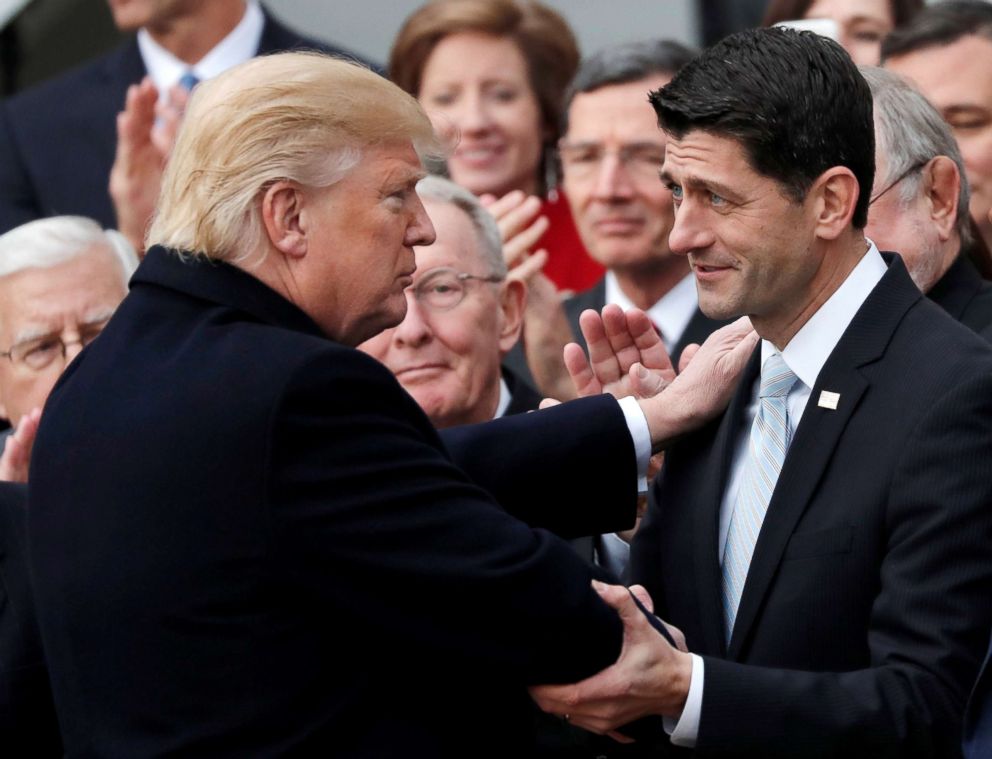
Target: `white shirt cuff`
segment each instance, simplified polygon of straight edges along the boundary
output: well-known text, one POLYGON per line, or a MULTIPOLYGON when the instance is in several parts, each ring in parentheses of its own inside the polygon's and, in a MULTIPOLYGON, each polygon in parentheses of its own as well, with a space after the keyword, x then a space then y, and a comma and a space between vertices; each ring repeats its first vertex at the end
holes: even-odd
POLYGON ((681 715, 678 720, 668 717, 663 717, 663 727, 670 737, 671 743, 677 746, 689 748, 694 748, 697 740, 701 711, 704 675, 704 663, 702 658, 695 654, 690 654, 692 661, 692 670, 689 690, 686 702, 681 715))
POLYGON ((643 494, 647 492, 647 481, 646 477, 652 449, 649 427, 645 416, 636 399, 628 396, 618 401, 625 418, 634 445, 638 478, 638 493, 643 494))

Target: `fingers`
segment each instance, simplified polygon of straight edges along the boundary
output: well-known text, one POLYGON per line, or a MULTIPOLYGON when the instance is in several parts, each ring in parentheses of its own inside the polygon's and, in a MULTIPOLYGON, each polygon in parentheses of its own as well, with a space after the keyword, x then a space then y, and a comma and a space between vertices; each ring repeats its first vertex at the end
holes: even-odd
POLYGON ((645 587, 636 583, 628 588, 629 592, 636 597, 639 602, 650 612, 654 613, 654 607, 653 600, 645 587))
POLYGON ((678 370, 680 374, 683 370, 684 371, 700 348, 700 345, 694 343, 686 346, 683 350, 680 356, 678 370))
POLYGON ((601 394, 603 390, 602 385, 596 377, 582 348, 576 343, 570 343, 565 346, 563 353, 564 363, 579 397, 586 397, 601 394))
POLYGON ((603 601, 617 612, 626 627, 628 622, 639 618, 643 619, 643 614, 638 608, 630 591, 622 585, 612 585, 593 580, 591 585, 603 601))
POLYGON ((662 624, 663 624, 675 643, 678 650, 685 653, 688 653, 688 649, 684 633, 678 628, 662 620, 662 624))
POLYGON ((31 451, 40 421, 41 409, 36 408, 22 417, 14 433, 8 437, 3 452, 0 456, 0 480, 15 482, 27 482, 31 451))
POLYGON ((540 401, 539 405, 539 409, 543 410, 558 405, 560 405, 561 401, 551 398, 545 398, 540 401))
POLYGON ((651 320, 645 312, 639 309, 629 309, 625 312, 626 328, 640 355, 639 360, 647 368, 660 370, 674 373, 670 358, 662 340, 651 320))
MULTIPOLYGON (((530 282, 532 277, 542 270, 548 259, 548 254, 546 250, 542 249, 533 254, 525 257, 523 260, 509 270, 507 277, 508 281, 517 281, 530 282)), ((510 264, 509 259, 507 261, 508 267, 510 264)))
POLYGON ((504 236, 503 255, 508 267, 513 267, 519 263, 544 235, 550 224, 547 218, 540 215, 531 225, 519 231, 512 233, 508 236, 504 236))
POLYGON ((579 317, 580 328, 587 343, 589 354, 589 361, 596 376, 601 384, 609 384, 621 378, 626 371, 621 369, 620 363, 608 334, 606 323, 610 319, 614 320, 614 333, 619 329, 616 325, 616 318, 623 319, 623 312, 618 306, 608 304, 600 315, 593 310, 586 310, 579 317))

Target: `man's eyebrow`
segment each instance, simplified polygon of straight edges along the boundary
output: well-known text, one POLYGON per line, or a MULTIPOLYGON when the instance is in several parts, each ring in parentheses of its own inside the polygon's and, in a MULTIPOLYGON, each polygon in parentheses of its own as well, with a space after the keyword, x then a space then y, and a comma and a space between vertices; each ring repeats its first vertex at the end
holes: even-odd
MULTIPOLYGON (((62 330, 54 329, 36 325, 24 328, 15 335, 14 346, 30 341, 45 337, 61 335, 62 330)), ((117 307, 111 307, 90 312, 78 323, 78 327, 86 327, 96 325, 108 321, 117 307)))
POLYGON ((692 175, 688 175, 679 183, 672 178, 671 174, 663 169, 660 173, 662 181, 669 182, 694 189, 706 189, 720 195, 724 195, 730 197, 736 195, 732 188, 724 184, 714 180, 708 180, 692 175))

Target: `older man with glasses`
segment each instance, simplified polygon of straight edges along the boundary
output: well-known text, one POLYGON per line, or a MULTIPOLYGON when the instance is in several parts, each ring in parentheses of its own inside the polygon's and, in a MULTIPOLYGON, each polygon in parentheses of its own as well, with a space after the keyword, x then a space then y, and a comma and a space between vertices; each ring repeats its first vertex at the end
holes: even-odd
POLYGON ((881 250, 899 251, 916 286, 958 321, 978 333, 992 325, 992 284, 982 279, 979 267, 987 266, 986 253, 969 217, 969 185, 961 153, 949 126, 925 97, 897 73, 867 66, 861 70, 872 91, 875 129, 876 171, 865 231, 881 250))
POLYGON ((360 348, 385 364, 439 428, 484 421, 537 408, 540 398, 537 392, 509 370, 500 368, 500 361, 519 339, 526 288, 522 281, 508 280, 499 232, 495 220, 470 192, 443 178, 432 176, 420 180, 416 188, 434 225, 438 239, 430 246, 416 248, 417 268, 412 285, 406 290, 408 307, 403 322, 365 342, 360 348))
POLYGON ((127 292, 127 281, 137 265, 137 257, 128 243, 116 232, 102 230, 97 223, 82 217, 62 216, 30 222, 0 236, 0 418, 7 420, 14 429, 1 435, 0 480, 26 481, 31 447, 44 402, 67 363, 97 336, 127 292))

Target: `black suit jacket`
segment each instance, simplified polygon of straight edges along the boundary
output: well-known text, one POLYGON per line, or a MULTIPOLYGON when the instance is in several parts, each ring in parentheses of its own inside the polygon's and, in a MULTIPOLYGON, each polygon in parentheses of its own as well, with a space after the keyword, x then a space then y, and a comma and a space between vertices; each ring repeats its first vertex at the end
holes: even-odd
POLYGON ((983 279, 966 253, 962 252, 944 275, 930 290, 928 297, 939 305, 955 319, 976 332, 981 332, 992 325, 992 283, 983 279))
POLYGON ((990 642, 990 648, 971 696, 966 714, 964 745, 964 754, 967 759, 986 759, 992 755, 992 642, 990 642))
POLYGON ((758 349, 725 416, 671 449, 653 491, 653 502, 632 547, 632 579, 647 585, 660 616, 684 630, 689 648, 705 658, 705 680, 697 748, 699 755, 873 757, 955 756, 960 750, 961 715, 992 627, 992 507, 992 349, 920 294, 897 258, 854 318, 820 373, 787 455, 757 541, 729 647, 724 644, 718 540, 719 514, 731 459, 758 372, 758 349), (817 405, 822 390, 840 393, 836 411, 817 405))
POLYGON ((133 279, 130 293, 102 334, 65 372, 50 397, 34 448, 30 483, 29 542, 38 615, 66 749, 73 756, 402 756, 514 756, 526 746, 532 726, 524 684, 584 678, 616 660, 622 626, 589 586, 590 571, 562 540, 511 517, 501 504, 533 523, 574 535, 634 521, 636 471, 632 444, 619 407, 611 398, 588 399, 551 410, 453 430, 443 440, 389 371, 365 354, 326 339, 304 313, 240 269, 151 249, 133 279), (573 469, 597 472, 597 478, 572 478, 573 469), (606 495, 621 508, 604 515, 606 495))
POLYGON ((526 413, 538 409, 543 398, 529 383, 510 370, 504 367, 501 371, 503 380, 505 381, 510 392, 510 401, 505 412, 504 416, 526 413))
MULTIPOLYGON (((584 310, 591 309, 600 312, 606 304, 605 293, 605 277, 591 288, 568 299, 563 304, 576 341, 586 350, 587 346, 579 325, 579 317, 584 310)), ((672 363, 677 367, 682 351, 689 345, 695 343, 701 344, 713 331, 729 322, 725 321, 710 319, 697 307, 691 319, 671 352, 672 363)))
POLYGON ((57 757, 63 754, 29 583, 26 549, 26 489, 22 486, 0 481, 0 745, 7 756, 57 757))
MULTIPOLYGON (((116 227, 116 217, 108 190, 108 181, 116 150, 116 115, 123 107, 128 86, 139 82, 146 73, 136 40, 131 38, 113 51, 54 79, 0 102, 0 234, 35 218, 64 214, 83 215, 96 220, 106 227, 116 227)), ((303 48, 343 54, 348 53, 300 36, 267 14, 259 47, 260 54, 303 48)))

